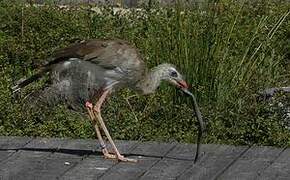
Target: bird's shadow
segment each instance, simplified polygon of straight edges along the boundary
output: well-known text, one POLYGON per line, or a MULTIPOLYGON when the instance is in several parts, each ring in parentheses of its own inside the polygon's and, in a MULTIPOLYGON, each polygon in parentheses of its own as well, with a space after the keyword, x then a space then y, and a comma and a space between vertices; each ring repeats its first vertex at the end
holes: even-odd
POLYGON ((0 149, 6 151, 12 150, 17 151, 21 150, 28 151, 35 151, 44 152, 59 153, 68 154, 80 156, 93 155, 102 155, 104 154, 100 151, 94 150, 88 150, 74 149, 56 148, 29 148, 23 147, 25 148, 9 149, 0 149))

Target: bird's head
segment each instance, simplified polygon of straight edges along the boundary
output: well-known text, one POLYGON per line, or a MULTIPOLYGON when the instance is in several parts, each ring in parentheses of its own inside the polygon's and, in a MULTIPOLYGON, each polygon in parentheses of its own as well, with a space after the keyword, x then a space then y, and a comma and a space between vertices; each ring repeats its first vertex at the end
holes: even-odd
POLYGON ((183 90, 188 89, 188 86, 185 80, 184 81, 182 74, 177 71, 175 66, 171 64, 162 64, 162 78, 160 79, 167 81, 177 87, 183 90))

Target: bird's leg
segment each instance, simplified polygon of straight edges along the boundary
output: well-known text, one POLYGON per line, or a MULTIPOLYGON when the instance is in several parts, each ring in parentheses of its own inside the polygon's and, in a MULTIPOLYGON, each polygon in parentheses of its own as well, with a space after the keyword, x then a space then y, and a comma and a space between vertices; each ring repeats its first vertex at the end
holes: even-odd
POLYGON ((109 93, 109 90, 105 90, 96 104, 94 108, 94 113, 98 120, 104 132, 108 139, 108 140, 112 146, 113 149, 118 160, 120 161, 133 162, 137 162, 137 160, 133 159, 126 158, 120 154, 118 150, 109 133, 101 116, 100 109, 100 108, 106 97, 109 93))
POLYGON ((95 112, 100 113, 101 107, 106 98, 109 93, 110 90, 106 90, 104 91, 103 91, 100 97, 97 102, 94 106, 94 108, 93 108, 95 112))
POLYGON ((96 118, 93 111, 93 105, 91 103, 87 102, 86 103, 86 107, 88 111, 91 121, 92 120, 94 128, 95 128, 95 131, 101 147, 102 151, 103 154, 105 158, 109 158, 114 159, 116 158, 116 155, 112 154, 109 153, 106 147, 106 144, 105 144, 103 139, 99 128, 97 123, 96 118))
POLYGON ((120 161, 133 162, 137 162, 137 160, 133 159, 126 158, 122 155, 119 152, 109 133, 105 125, 100 113, 96 112, 95 113, 96 115, 98 120, 99 120, 101 126, 104 131, 104 132, 108 139, 110 143, 111 144, 116 156, 118 157, 116 158, 120 161))

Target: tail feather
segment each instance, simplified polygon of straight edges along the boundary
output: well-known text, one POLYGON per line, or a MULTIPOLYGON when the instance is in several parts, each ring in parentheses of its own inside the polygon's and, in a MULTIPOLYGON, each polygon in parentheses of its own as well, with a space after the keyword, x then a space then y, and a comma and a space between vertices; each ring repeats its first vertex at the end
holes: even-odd
POLYGON ((41 69, 35 74, 27 78, 23 78, 17 81, 15 86, 11 87, 13 93, 14 93, 21 90, 21 88, 22 88, 39 79, 40 78, 49 71, 51 70, 51 69, 54 65, 64 61, 70 56, 66 55, 62 57, 59 55, 61 57, 53 57, 49 58, 49 59, 47 63, 42 65, 41 69))
POLYGON ((50 68, 47 67, 40 70, 40 71, 33 75, 27 78, 23 78, 17 81, 15 86, 11 87, 13 93, 17 92, 18 91, 22 88, 37 80, 43 76, 44 74, 48 72, 50 68))

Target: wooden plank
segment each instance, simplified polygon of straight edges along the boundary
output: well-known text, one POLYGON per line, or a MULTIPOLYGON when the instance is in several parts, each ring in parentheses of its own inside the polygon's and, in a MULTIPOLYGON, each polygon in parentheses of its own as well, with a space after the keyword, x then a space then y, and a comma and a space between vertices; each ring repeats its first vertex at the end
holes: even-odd
POLYGON ((14 176, 10 179, 15 180, 52 180, 56 179, 56 176, 53 174, 36 174, 33 172, 30 172, 16 176, 14 176), (13 179, 14 178, 16 179, 13 179))
MULTIPOLYGON (((31 140, 31 138, 21 137, 1 137, 0 143, 2 148, 15 149, 21 148, 25 149, 31 149, 28 151, 21 150, 13 155, 13 156, 8 158, 5 163, 1 163, 0 171, 3 178, 26 179, 39 179, 41 176, 41 179, 50 179, 53 177, 56 177, 57 173, 53 172, 54 175, 52 176, 50 172, 54 170, 55 171, 64 171, 60 168, 60 164, 68 169, 68 165, 63 163, 63 161, 68 160, 72 161, 72 157, 65 159, 60 157, 64 157, 57 154, 59 153, 54 153, 55 158, 45 159, 52 153, 46 152, 33 151, 33 149, 45 149, 52 148, 57 149, 64 141, 63 139, 55 138, 38 138, 31 140), (44 171, 48 171, 48 173, 44 173, 44 171)), ((13 152, 2 151, 1 155, 8 154, 13 152)), ((74 164, 70 163, 72 165, 74 164)))
MULTIPOLYGON (((44 150, 53 151, 51 152, 57 151, 70 154, 88 155, 92 153, 97 152, 101 153, 101 149, 99 144, 97 140, 93 139, 79 139, 57 138, 36 138, 31 141, 31 142, 24 146, 27 150, 44 150)), ((131 150, 135 148, 137 142, 135 141, 116 141, 116 145, 121 153, 128 154, 131 150)), ((110 145, 107 142, 107 146, 109 150, 112 149, 110 145)))
MULTIPOLYGON (((115 143, 120 153, 124 155, 129 154, 131 154, 133 150, 137 147, 139 143, 136 141, 130 141, 120 140, 116 140, 115 143)), ((107 148, 112 151, 112 148, 110 144, 108 146, 108 141, 107 144, 107 148)))
POLYGON ((67 162, 73 161, 76 162, 74 161, 79 161, 83 159, 84 157, 85 156, 81 156, 77 154, 73 154, 65 153, 55 152, 51 154, 47 159, 54 159, 58 160, 60 159, 67 162))
POLYGON ((82 160, 82 157, 74 155, 59 153, 42 152, 36 151, 26 151, 20 150, 17 154, 8 160, 4 164, 0 166, 0 173, 4 179, 22 179, 20 180, 27 179, 27 180, 34 179, 55 179, 77 164, 78 162, 82 160))
POLYGON ((272 147, 259 147, 255 146, 250 148, 244 146, 211 145, 202 145, 201 151, 201 155, 197 163, 193 165, 193 160, 196 146, 193 144, 178 144, 174 143, 170 144, 155 142, 146 142, 138 144, 136 141, 115 141, 119 149, 126 156, 130 156, 139 160, 139 163, 119 163, 113 160, 104 159, 100 153, 92 153, 95 151, 101 152, 97 142, 95 139, 82 139, 38 138, 34 139, 23 137, 0 137, 0 179, 66 179, 126 179, 137 179, 148 180, 154 179, 163 180, 177 179, 181 180, 208 179, 277 179, 285 180, 290 178, 290 149, 284 149, 272 147), (79 151, 83 153, 73 153, 79 151))
POLYGON ((220 145, 204 145, 203 151, 204 150, 205 151, 204 156, 195 164, 184 172, 178 179, 181 180, 192 180, 197 179, 202 180, 215 179, 216 176, 222 172, 238 158, 244 152, 249 148, 245 146, 243 147, 239 147, 223 145, 219 146, 220 145))
MULTIPOLYGON (((171 158, 180 159, 189 160, 193 161, 195 156, 196 146, 195 144, 177 144, 171 151, 166 154, 166 157, 171 158)), ((213 145, 209 144, 211 145, 201 145, 201 150, 199 159, 203 159, 202 158, 205 153, 211 153, 217 149, 220 145, 213 145)))
POLYGON ((289 179, 290 175, 290 149, 288 148, 280 154, 280 156, 269 166, 263 171, 259 173, 257 179, 266 179, 264 180, 273 179, 289 179))
POLYGON ((224 179, 234 179, 238 178, 245 179, 251 179, 259 175, 260 172, 270 165, 273 160, 278 157, 280 152, 284 150, 283 149, 272 147, 259 147, 256 146, 252 147, 231 166, 222 174, 217 178, 224 179))
POLYGON ((102 176, 99 178, 97 179, 104 180, 111 180, 115 179, 126 180, 134 180, 141 176, 157 162, 161 159, 159 158, 145 157, 141 157, 131 156, 130 158, 138 159, 138 162, 136 163, 121 162, 114 166, 102 176))
POLYGON ((37 169, 34 174, 44 175, 44 176, 53 174, 55 177, 59 177, 61 176, 70 169, 74 167, 80 162, 82 161, 83 157, 78 155, 62 153, 53 153, 43 161, 43 166, 46 168, 42 169, 37 169))
POLYGON ((34 173, 36 171, 41 168, 46 169, 46 167, 43 167, 43 159, 51 154, 48 152, 27 151, 24 151, 20 150, 12 156, 8 158, 5 162, 0 164, 0 170, 1 178, 4 179, 19 179, 24 180, 33 179, 34 173))
POLYGON ((131 153, 135 155, 147 156, 156 157, 162 157, 166 155, 176 144, 174 143, 170 143, 152 142, 141 142, 143 143, 138 143, 138 146, 134 149, 133 149, 131 153))
POLYGON ((4 161, 5 160, 17 151, 13 150, 9 150, 7 151, 0 151, 0 162, 4 161))
POLYGON ((93 139, 66 139, 66 141, 59 147, 60 149, 77 150, 91 151, 93 152, 97 151, 100 151, 100 148, 98 144, 97 140, 93 139))
POLYGON ((7 149, 18 149, 23 147, 32 139, 28 137, 5 136, 0 136, 0 149, 6 150, 7 149))
MULTIPOLYGON (((98 152, 101 152, 101 149, 98 141, 94 139, 67 139, 65 143, 63 143, 60 147, 60 149, 83 150, 86 151, 98 152)), ((121 154, 127 154, 131 152, 131 150, 135 148, 137 142, 135 141, 128 141, 117 140, 115 143, 117 147, 121 154)), ((108 150, 112 150, 111 146, 108 142, 106 143, 108 150)))
POLYGON ((117 161, 106 159, 105 159, 102 157, 94 155, 90 155, 90 156, 86 158, 78 164, 73 168, 68 171, 62 176, 61 175, 60 179, 65 180, 81 180, 79 179, 86 180, 94 180, 105 173, 109 169, 116 164, 117 164, 117 161))
POLYGON ((44 138, 39 137, 32 139, 29 143, 24 146, 24 148, 31 149, 55 149, 55 150, 60 148, 62 144, 66 142, 66 139, 58 138, 44 138))
POLYGON ((156 164, 149 170, 140 178, 141 180, 162 179, 175 179, 180 175, 187 169, 191 166, 192 166, 193 162, 189 161, 173 159, 164 158, 156 164))
MULTIPOLYGON (((58 157, 58 158, 53 157, 49 157, 42 160, 41 161, 41 165, 38 166, 33 169, 31 169, 27 174, 25 171, 24 175, 29 179, 48 179, 56 179, 63 174, 68 170, 73 167, 80 161, 81 161, 81 158, 69 158, 71 159, 66 158, 62 158, 58 157)), ((19 174, 22 175, 23 173, 19 174)))

